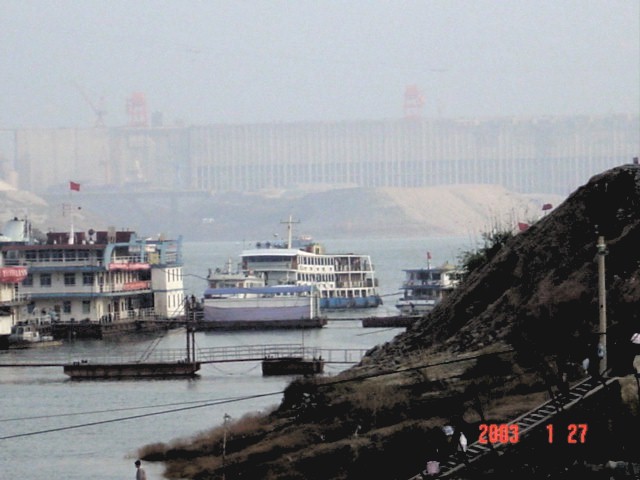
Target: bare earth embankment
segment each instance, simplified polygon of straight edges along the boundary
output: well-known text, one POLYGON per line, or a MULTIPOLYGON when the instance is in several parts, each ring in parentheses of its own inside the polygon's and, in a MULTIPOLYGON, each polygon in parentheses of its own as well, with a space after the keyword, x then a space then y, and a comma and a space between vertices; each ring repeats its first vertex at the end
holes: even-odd
MULTIPOLYGON (((557 419, 561 426, 573 421, 589 424, 588 441, 579 445, 551 444, 541 434, 522 442, 501 457, 462 471, 459 478, 609 478, 599 466, 608 460, 638 461, 637 447, 627 439, 636 438, 640 428, 637 391, 631 362, 635 353, 628 339, 640 328, 640 172, 637 165, 627 165, 597 175, 524 233, 516 234, 483 265, 471 273, 460 288, 429 315, 390 342, 370 351, 359 365, 335 377, 302 379, 290 385, 277 411, 242 419, 229 428, 224 470, 222 460, 222 430, 218 427, 196 440, 149 446, 140 451, 145 459, 165 462, 169 479, 257 478, 286 479, 408 478, 420 470, 439 441, 442 424, 454 423, 464 430, 471 442, 477 438, 479 422, 501 423, 547 399, 550 392, 557 391, 563 371, 573 383, 584 375, 580 365, 585 356, 595 356, 598 326, 596 236, 603 235, 607 243, 607 293, 609 365, 621 380, 601 394, 557 419)), ((397 203, 410 204, 408 216, 419 217, 421 199, 403 191, 397 203)), ((433 211, 433 205, 423 205, 425 211, 433 211)))

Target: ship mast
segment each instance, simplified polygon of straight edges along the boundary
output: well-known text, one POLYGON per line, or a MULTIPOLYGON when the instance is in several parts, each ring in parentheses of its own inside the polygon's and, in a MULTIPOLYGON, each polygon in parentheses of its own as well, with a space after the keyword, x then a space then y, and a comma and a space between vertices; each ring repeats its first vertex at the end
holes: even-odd
POLYGON ((288 249, 292 248, 292 225, 295 224, 300 223, 300 221, 294 221, 291 214, 289 217, 287 221, 282 221, 279 223, 283 224, 287 224, 287 247, 288 249))

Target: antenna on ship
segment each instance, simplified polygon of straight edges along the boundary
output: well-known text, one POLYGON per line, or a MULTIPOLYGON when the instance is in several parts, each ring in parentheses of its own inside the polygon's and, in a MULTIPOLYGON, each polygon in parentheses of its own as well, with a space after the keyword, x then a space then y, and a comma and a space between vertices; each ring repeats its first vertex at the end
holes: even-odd
MULTIPOLYGON (((75 244, 74 217, 74 206, 71 202, 72 196, 72 191, 79 192, 80 190, 80 184, 73 181, 69 181, 69 204, 63 204, 63 217, 68 210, 70 216, 70 230, 68 244, 75 244)), ((78 210, 82 207, 78 207, 77 206, 78 210)))
POLYGON ((290 216, 289 214, 289 219, 286 221, 282 221, 279 223, 283 224, 287 224, 288 235, 287 236, 287 247, 288 249, 292 248, 292 226, 295 222, 295 224, 300 223, 300 221, 294 221, 291 214, 290 216))

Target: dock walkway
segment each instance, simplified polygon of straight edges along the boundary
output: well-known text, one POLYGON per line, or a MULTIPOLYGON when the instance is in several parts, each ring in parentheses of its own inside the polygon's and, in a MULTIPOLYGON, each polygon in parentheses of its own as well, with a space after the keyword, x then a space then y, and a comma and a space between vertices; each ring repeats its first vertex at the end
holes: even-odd
MULTIPOLYGON (((315 358, 322 358, 325 364, 354 364, 359 362, 366 353, 367 349, 337 349, 308 347, 298 344, 267 344, 261 345, 226 346, 222 347, 196 348, 196 359, 200 364, 260 361, 266 359, 292 357, 315 358)), ((83 363, 110 364, 177 362, 186 359, 185 349, 157 349, 141 358, 141 352, 117 355, 74 356, 67 354, 58 355, 51 353, 47 357, 39 356, 38 360, 27 360, 15 361, 15 358, 5 359, 0 354, 0 367, 59 367, 78 362, 83 363)))

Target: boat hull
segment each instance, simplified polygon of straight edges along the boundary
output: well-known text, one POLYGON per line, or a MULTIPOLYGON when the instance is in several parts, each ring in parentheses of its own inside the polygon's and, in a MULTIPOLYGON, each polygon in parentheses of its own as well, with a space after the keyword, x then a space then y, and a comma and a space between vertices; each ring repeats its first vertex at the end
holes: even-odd
POLYGON ((342 297, 322 298, 320 300, 320 306, 321 310, 339 310, 348 309, 371 308, 376 308, 382 304, 381 296, 375 295, 371 295, 373 296, 346 298, 342 297))
MULTIPOLYGON (((198 329, 251 329, 274 328, 312 328, 321 327, 326 324, 326 320, 318 315, 314 305, 316 298, 310 295, 265 295, 243 294, 239 296, 210 296, 204 300, 202 320, 196 325, 198 329)), ((213 289, 214 295, 217 290, 213 289)))
POLYGON ((196 330, 202 331, 213 330, 248 330, 293 329, 320 328, 324 327, 327 323, 327 319, 323 317, 311 318, 313 319, 281 320, 252 320, 204 321, 196 322, 196 330))
POLYGON ((39 348, 60 346, 64 343, 60 340, 40 340, 36 341, 20 341, 10 342, 7 349, 22 349, 39 348))
POLYGON ((419 316, 424 315, 432 311, 440 300, 438 299, 413 299, 411 300, 400 300, 396 303, 396 307, 402 315, 411 316, 419 316))
POLYGON ((64 365, 64 373, 73 379, 112 379, 135 378, 153 378, 186 377, 194 376, 200 368, 200 362, 166 362, 144 363, 129 363, 97 364, 76 362, 72 364, 64 365))

